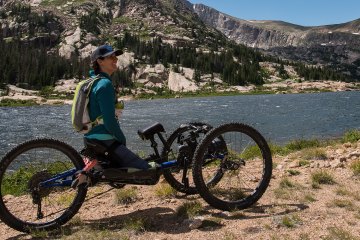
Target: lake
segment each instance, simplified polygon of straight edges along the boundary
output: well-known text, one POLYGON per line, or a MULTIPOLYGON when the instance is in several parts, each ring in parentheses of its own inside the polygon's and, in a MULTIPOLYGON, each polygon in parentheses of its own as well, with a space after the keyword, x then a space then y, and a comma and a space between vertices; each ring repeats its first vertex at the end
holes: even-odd
MULTIPOLYGON (((141 141, 137 134, 137 130, 155 122, 161 122, 167 131, 168 135, 182 123, 197 121, 206 122, 216 126, 228 122, 241 122, 251 125, 261 132, 266 139, 276 143, 283 144, 291 140, 298 139, 321 138, 331 138, 340 136, 346 131, 352 129, 360 129, 360 92, 338 92, 334 93, 287 94, 279 95, 242 95, 236 96, 171 99, 143 100, 125 102, 125 109, 120 124, 127 138, 128 147, 136 152, 141 151, 150 152, 149 143, 141 141)), ((43 106, 0 108, 0 157, 12 148, 21 142, 37 137, 49 137, 62 140, 80 150, 82 146, 82 135, 74 132, 70 119, 71 106, 43 106)))

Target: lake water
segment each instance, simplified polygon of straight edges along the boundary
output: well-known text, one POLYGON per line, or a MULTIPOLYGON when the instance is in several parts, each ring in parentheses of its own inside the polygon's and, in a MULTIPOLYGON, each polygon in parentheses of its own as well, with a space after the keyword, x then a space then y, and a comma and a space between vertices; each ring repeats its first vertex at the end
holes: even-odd
MULTIPOLYGON (((282 144, 294 139, 309 138, 330 138, 340 136, 346 131, 352 129, 360 129, 360 92, 338 92, 336 93, 301 94, 271 95, 260 95, 172 99, 130 101, 125 103, 125 108, 120 124, 127 138, 129 148, 136 151, 150 152, 149 143, 141 141, 137 134, 137 130, 155 122, 161 122, 169 134, 182 123, 197 121, 207 122, 215 126, 228 122, 241 122, 251 125, 261 132, 267 140, 277 143, 282 144)), ((0 158, 13 147, 21 142, 37 137, 49 137, 62 140, 80 150, 82 146, 82 135, 74 132, 70 120, 71 105, 62 106, 41 106, 6 108, 0 108, 0 158)))

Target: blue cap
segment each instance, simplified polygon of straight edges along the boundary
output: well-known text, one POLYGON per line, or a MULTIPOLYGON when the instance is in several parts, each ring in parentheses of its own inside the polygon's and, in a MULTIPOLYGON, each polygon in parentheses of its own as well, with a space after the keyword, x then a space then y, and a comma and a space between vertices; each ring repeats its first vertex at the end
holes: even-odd
POLYGON ((106 57, 111 55, 115 53, 116 56, 123 54, 123 51, 119 50, 115 50, 109 45, 103 45, 101 46, 100 46, 93 51, 91 55, 91 62, 95 62, 98 58, 102 57, 106 57))

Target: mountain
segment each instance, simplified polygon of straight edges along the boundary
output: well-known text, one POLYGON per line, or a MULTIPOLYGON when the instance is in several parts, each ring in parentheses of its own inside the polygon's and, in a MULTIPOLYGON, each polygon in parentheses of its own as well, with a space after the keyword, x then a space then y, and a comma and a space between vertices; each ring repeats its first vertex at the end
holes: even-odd
POLYGON ((88 55, 91 48, 88 44, 95 45, 123 35, 125 31, 139 35, 144 39, 159 36, 166 42, 180 45, 185 42, 190 42, 198 46, 216 44, 218 40, 225 40, 223 34, 211 27, 206 26, 192 9, 192 5, 188 1, 182 0, 110 0, 106 1, 66 0, 28 0, 24 1, 14 0, 0 0, 1 12, 0 22, 1 26, 0 36, 6 38, 15 36, 32 40, 46 42, 59 45, 61 55, 70 58, 71 54, 78 52, 84 56, 88 55), (23 3, 30 3, 30 8, 23 3))
POLYGON ((337 68, 351 75, 355 78, 360 79, 360 19, 355 20, 347 23, 331 25, 311 27, 306 27, 280 21, 253 21, 236 18, 220 12, 202 4, 196 4, 192 7, 198 15, 208 26, 212 26, 222 32, 230 39, 250 47, 264 50, 264 52, 280 57, 292 60, 303 61, 313 64, 322 64, 337 68))
MULTIPOLYGON (((100 44, 108 43, 126 51, 118 60, 119 71, 114 78, 124 86, 134 88, 138 86, 152 92, 220 89, 229 85, 260 85, 268 81, 287 79, 300 82, 304 80, 352 80, 348 76, 338 73, 334 70, 313 65, 305 65, 299 62, 288 62, 277 58, 286 53, 285 48, 294 46, 284 44, 290 41, 289 33, 295 35, 305 31, 304 27, 275 22, 268 22, 262 31, 258 23, 244 26, 242 34, 239 27, 244 21, 220 13, 203 5, 193 5, 185 0, 11 0, 0 0, 0 70, 0 84, 15 84, 39 90, 47 86, 54 86, 58 80, 73 78, 81 79, 88 75, 90 53, 100 44), (252 47, 261 47, 272 55, 278 47, 282 49, 274 58, 263 54, 256 49, 245 46, 251 42, 255 43, 252 47), (238 36, 248 40, 238 44, 231 40, 230 29, 234 32, 239 31, 238 36), (265 36, 266 30, 271 37, 252 39, 251 36, 265 36), (267 40, 272 39, 274 44, 266 47, 267 40), (217 25, 213 24, 223 21, 223 25, 217 25), (265 34, 256 34, 261 31, 265 34), (228 29, 229 33, 223 30, 228 29)), ((43 89, 43 95, 51 95, 48 89, 43 89)), ((337 29, 345 29, 349 26, 339 25, 337 29)), ((296 51, 287 52, 293 57, 296 51)), ((304 57, 300 54, 300 61, 304 57)))

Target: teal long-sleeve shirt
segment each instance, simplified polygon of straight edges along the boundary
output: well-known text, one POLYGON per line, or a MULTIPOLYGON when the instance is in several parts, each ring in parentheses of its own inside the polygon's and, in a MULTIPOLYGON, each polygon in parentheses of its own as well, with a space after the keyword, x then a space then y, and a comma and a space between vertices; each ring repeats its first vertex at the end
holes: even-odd
MULTIPOLYGON (((94 82, 93 86, 92 86, 89 98, 89 113, 91 121, 95 121, 96 117, 102 116, 104 124, 98 125, 91 129, 91 131, 84 135, 87 138, 101 140, 117 140, 122 144, 126 145, 126 139, 121 129, 118 121, 115 116, 115 110, 116 96, 114 88, 111 82, 111 78, 108 74, 101 72, 100 75, 102 78, 94 82)), ((90 71, 90 77, 96 77, 94 71, 90 71)))

